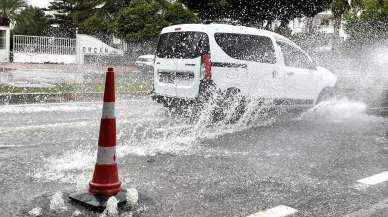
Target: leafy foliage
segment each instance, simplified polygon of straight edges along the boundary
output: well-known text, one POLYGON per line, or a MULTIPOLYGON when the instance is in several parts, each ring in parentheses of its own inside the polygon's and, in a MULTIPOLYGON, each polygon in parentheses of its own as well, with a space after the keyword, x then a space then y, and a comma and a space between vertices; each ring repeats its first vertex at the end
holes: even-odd
POLYGON ((42 9, 30 6, 28 6, 18 14, 15 18, 16 24, 13 30, 13 34, 31 35, 35 35, 39 36, 41 35, 45 35, 49 29, 50 28, 49 17, 45 15, 44 11, 42 9))
POLYGON ((147 39, 156 37, 162 28, 168 25, 180 23, 196 22, 197 18, 192 12, 179 3, 171 3, 165 0, 105 0, 54 0, 47 10, 55 11, 54 18, 51 23, 58 27, 59 31, 69 35, 73 36, 77 28, 80 33, 102 36, 114 34, 128 40, 143 38, 147 39))
POLYGON ((259 26, 260 27, 265 19, 270 22, 276 19, 280 20, 284 23, 296 17, 306 16, 310 17, 320 12, 330 4, 329 0, 274 0, 272 1, 262 0, 191 0, 180 0, 189 8, 198 14, 201 19, 229 19, 244 24, 259 26))
POLYGON ((346 28, 347 33, 350 35, 350 43, 353 44, 365 45, 373 43, 380 40, 388 40, 388 1, 383 2, 376 0, 365 0, 356 8, 352 8, 347 11, 345 17, 347 21, 346 28))
POLYGON ((149 2, 144 0, 132 0, 128 7, 122 10, 120 10, 115 21, 115 27, 119 36, 130 39, 149 39, 157 36, 161 28, 166 25, 166 24, 161 13, 159 13, 160 9, 160 5, 153 2, 149 2))
POLYGON ((207 19, 211 19, 211 20, 227 18, 229 17, 227 14, 232 7, 229 1, 230 0, 181 0, 181 2, 194 12, 202 19, 206 20, 207 19))
POLYGON ((189 23, 194 23, 200 20, 191 12, 188 10, 184 8, 182 4, 175 2, 175 3, 168 5, 165 11, 164 16, 165 21, 169 24, 168 25, 176 24, 189 23))
POLYGON ((0 26, 9 26, 10 22, 14 20, 16 13, 17 10, 26 6, 27 6, 26 1, 24 0, 0 0, 0 26))

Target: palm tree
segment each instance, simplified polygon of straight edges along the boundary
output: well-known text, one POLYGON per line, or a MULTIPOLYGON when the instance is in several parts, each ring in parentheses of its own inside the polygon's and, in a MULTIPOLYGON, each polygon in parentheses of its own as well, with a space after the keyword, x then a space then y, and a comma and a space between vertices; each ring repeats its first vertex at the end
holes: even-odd
POLYGON ((14 19, 15 13, 16 15, 17 10, 23 7, 27 6, 27 4, 25 0, 0 0, 0 26, 9 26, 10 22, 14 19))

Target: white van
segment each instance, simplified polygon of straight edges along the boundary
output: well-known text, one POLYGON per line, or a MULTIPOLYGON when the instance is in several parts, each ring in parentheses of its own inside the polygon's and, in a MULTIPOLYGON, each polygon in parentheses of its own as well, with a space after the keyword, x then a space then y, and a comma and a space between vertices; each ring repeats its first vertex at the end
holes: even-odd
POLYGON ((197 102, 201 95, 207 91, 209 87, 213 87, 212 91, 219 91, 228 95, 237 93, 245 97, 273 100, 274 104, 284 103, 296 105, 311 106, 320 101, 325 97, 332 94, 337 80, 336 76, 326 69, 316 65, 307 53, 290 40, 278 34, 272 32, 249 27, 220 24, 184 24, 166 27, 161 32, 155 58, 153 99, 166 105, 179 105, 183 102, 197 102))

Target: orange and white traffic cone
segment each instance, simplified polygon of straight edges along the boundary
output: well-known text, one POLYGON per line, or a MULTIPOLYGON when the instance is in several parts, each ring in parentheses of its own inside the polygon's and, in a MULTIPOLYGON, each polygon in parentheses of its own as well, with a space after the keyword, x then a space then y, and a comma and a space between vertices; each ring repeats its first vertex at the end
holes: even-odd
POLYGON ((108 68, 105 85, 104 100, 98 143, 97 161, 95 167, 93 178, 89 184, 89 190, 91 193, 109 196, 114 195, 120 191, 121 183, 119 180, 116 159, 116 129, 115 106, 115 96, 114 73, 113 68, 108 68))
POLYGON ((109 67, 106 76, 104 96, 103 98, 104 102, 103 107, 98 142, 97 161, 95 167, 93 177, 89 184, 89 192, 70 196, 71 199, 86 205, 98 208, 102 208, 106 207, 106 203, 110 196, 115 196, 118 201, 119 205, 126 202, 126 195, 124 190, 121 190, 121 183, 118 174, 118 169, 116 161, 116 129, 115 106, 115 92, 114 69, 109 67))

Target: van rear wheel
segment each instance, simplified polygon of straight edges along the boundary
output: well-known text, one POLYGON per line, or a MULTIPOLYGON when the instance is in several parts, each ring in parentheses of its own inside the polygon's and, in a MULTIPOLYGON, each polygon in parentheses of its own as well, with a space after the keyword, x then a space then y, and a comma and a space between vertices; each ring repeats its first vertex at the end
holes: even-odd
POLYGON ((234 123, 240 120, 246 109, 246 101, 244 96, 242 96, 240 90, 233 88, 234 89, 229 89, 224 93, 219 102, 218 102, 214 112, 213 119, 215 121, 219 121, 223 120, 227 123, 234 123))

